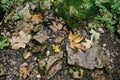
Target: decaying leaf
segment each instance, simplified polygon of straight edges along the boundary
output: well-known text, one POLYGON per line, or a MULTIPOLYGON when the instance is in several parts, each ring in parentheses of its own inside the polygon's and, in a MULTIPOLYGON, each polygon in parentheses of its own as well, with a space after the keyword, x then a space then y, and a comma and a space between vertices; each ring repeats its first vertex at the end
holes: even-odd
POLYGON ((82 44, 85 48, 86 49, 92 48, 90 47, 94 44, 93 43, 91 40, 85 39, 86 42, 82 42, 82 44))
POLYGON ((63 36, 58 36, 55 40, 56 43, 61 43, 64 38, 63 36))
POLYGON ((79 37, 81 36, 78 34, 72 34, 72 32, 70 32, 69 37, 68 37, 70 41, 70 47, 73 49, 77 48, 81 48, 81 46, 80 42, 82 41, 83 37, 79 37))
POLYGON ((55 32, 62 29, 63 27, 62 23, 58 23, 58 25, 56 22, 52 21, 52 24, 54 25, 50 25, 49 28, 54 32, 55 32))
POLYGON ((41 14, 36 14, 34 15, 33 15, 31 20, 36 24, 37 24, 42 21, 42 17, 43 18, 41 14))
POLYGON ((21 13, 23 20, 27 21, 31 16, 29 9, 29 4, 27 3, 25 7, 20 11, 19 12, 20 15, 21 13))
POLYGON ((27 43, 30 41, 31 37, 31 35, 27 34, 23 31, 20 31, 18 36, 12 36, 12 38, 8 40, 11 42, 12 49, 16 49, 14 50, 21 48, 25 48, 27 43))
POLYGON ((81 69, 80 68, 80 72, 78 71, 74 71, 73 74, 73 78, 77 79, 81 79, 83 76, 84 71, 81 69))
POLYGON ((44 41, 50 37, 48 35, 47 37, 47 32, 45 31, 43 31, 38 33, 37 32, 37 36, 36 34, 33 38, 37 41, 41 43, 42 43, 46 42, 44 41))
POLYGON ((26 79, 27 77, 28 75, 29 77, 29 72, 27 68, 24 66, 20 66, 19 70, 19 74, 18 75, 22 77, 24 78, 22 79, 26 79))
POLYGON ((92 42, 94 38, 96 40, 99 39, 100 35, 99 33, 92 29, 91 28, 90 34, 91 32, 91 38, 92 42))
POLYGON ((52 44, 54 45, 52 45, 54 52, 59 53, 60 51, 59 46, 57 45, 52 44))
POLYGON ((26 51, 23 55, 24 59, 26 59, 30 57, 31 55, 31 53, 26 51))
POLYGON ((18 21, 17 24, 17 29, 20 30, 24 31, 25 33, 29 33, 33 30, 34 26, 30 23, 28 23, 24 21, 18 21))

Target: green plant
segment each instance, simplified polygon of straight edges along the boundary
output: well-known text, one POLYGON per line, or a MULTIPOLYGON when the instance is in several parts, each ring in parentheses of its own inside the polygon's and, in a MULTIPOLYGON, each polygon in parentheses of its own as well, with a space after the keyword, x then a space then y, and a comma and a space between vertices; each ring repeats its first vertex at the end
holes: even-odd
POLYGON ((96 0, 95 3, 99 10, 99 14, 96 18, 95 16, 95 21, 99 23, 100 22, 102 22, 107 29, 112 33, 114 32, 116 27, 115 27, 118 22, 118 18, 120 14, 120 0, 112 0, 114 1, 108 0, 98 0, 100 1, 96 0))
POLYGON ((6 38, 0 38, 0 49, 4 49, 2 48, 9 46, 8 39, 6 38))
POLYGON ((13 0, 1 0, 0 3, 1 8, 2 6, 3 11, 8 11, 13 4, 13 0))
POLYGON ((120 0, 114 0, 112 6, 111 4, 111 8, 112 12, 118 15, 120 15, 120 0))
POLYGON ((79 27, 79 21, 85 20, 89 20, 90 17, 95 15, 96 11, 95 13, 96 9, 96 7, 94 5, 94 0, 55 0, 54 4, 55 10, 56 15, 64 18, 66 22, 70 27, 74 29, 75 28, 79 27))
POLYGON ((109 1, 109 0, 104 1, 106 0, 98 0, 100 1, 96 1, 95 3, 99 10, 99 15, 96 17, 95 18, 96 21, 100 21, 100 22, 104 23, 104 25, 110 32, 114 32, 114 26, 112 26, 116 23, 114 19, 113 21, 114 16, 113 15, 109 10, 110 9, 109 5, 111 4, 109 1))

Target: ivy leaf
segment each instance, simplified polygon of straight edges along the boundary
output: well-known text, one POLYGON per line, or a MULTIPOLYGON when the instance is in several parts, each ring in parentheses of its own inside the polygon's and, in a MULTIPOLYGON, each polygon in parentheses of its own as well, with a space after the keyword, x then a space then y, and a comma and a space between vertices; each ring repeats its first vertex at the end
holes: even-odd
POLYGON ((78 34, 72 34, 72 32, 70 32, 69 37, 68 37, 70 41, 70 47, 73 49, 82 47, 81 46, 80 42, 83 40, 83 37, 79 37, 81 36, 78 34))
POLYGON ((96 40, 99 39, 100 35, 99 33, 92 29, 91 28, 90 34, 91 32, 91 38, 92 42, 94 38, 96 40))
POLYGON ((9 46, 8 39, 6 38, 0 38, 0 49, 2 49, 7 46, 9 46))
POLYGON ((53 44, 52 46, 54 51, 57 53, 61 52, 60 51, 59 47, 60 46, 56 45, 53 44))

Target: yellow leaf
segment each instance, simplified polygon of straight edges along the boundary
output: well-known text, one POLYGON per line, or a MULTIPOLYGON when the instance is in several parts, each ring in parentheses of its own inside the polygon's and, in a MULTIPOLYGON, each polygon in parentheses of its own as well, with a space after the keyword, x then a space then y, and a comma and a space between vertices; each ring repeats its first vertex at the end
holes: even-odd
POLYGON ((70 32, 69 37, 68 37, 70 41, 74 40, 75 38, 76 36, 77 38, 77 35, 73 35, 72 32, 70 32))
POLYGON ((68 37, 70 41, 70 47, 73 49, 77 48, 81 48, 81 44, 80 43, 83 39, 84 38, 79 36, 81 35, 77 34, 72 34, 72 32, 70 32, 69 37, 68 37))
POLYGON ((76 43, 80 43, 78 42, 82 41, 83 37, 79 37, 75 38, 74 42, 76 43))
POLYGON ((57 53, 61 52, 60 51, 59 47, 60 46, 56 45, 53 44, 52 46, 54 51, 57 53))

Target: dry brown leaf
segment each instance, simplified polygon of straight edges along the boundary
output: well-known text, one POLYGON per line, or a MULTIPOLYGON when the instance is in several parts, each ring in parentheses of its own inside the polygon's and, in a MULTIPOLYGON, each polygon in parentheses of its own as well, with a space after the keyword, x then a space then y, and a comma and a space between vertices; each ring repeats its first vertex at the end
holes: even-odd
POLYGON ((90 47, 94 44, 93 43, 91 40, 85 39, 86 42, 82 42, 82 44, 85 48, 86 49, 92 48, 90 47))
POLYGON ((24 59, 28 59, 31 55, 31 53, 29 52, 25 52, 23 55, 24 59))
POLYGON ((47 37, 47 32, 45 31, 41 31, 43 32, 37 33, 38 34, 33 37, 36 41, 37 41, 41 43, 44 43, 46 39, 47 40, 49 37, 48 35, 47 37))
POLYGON ((77 48, 81 48, 81 46, 80 42, 82 41, 83 37, 79 37, 81 36, 78 34, 72 34, 72 32, 70 32, 69 37, 68 37, 70 41, 70 47, 73 49, 77 48))
POLYGON ((42 17, 43 18, 41 14, 36 14, 34 15, 33 15, 31 20, 36 24, 37 24, 42 21, 42 17))
POLYGON ((23 31, 20 31, 18 36, 11 36, 13 37, 9 40, 11 43, 12 49, 16 49, 14 50, 21 48, 25 48, 27 43, 30 41, 31 37, 31 35, 27 34, 23 31))
POLYGON ((74 71, 73 74, 73 78, 77 79, 81 79, 83 76, 84 71, 81 69, 80 68, 80 72, 78 71, 74 71))
POLYGON ((52 21, 52 24, 54 25, 50 25, 49 28, 54 32, 55 32, 62 29, 63 28, 63 24, 62 23, 58 23, 58 24, 54 21, 52 21))
POLYGON ((64 37, 65 36, 58 36, 55 40, 56 43, 61 43, 63 41, 64 37))
POLYGON ((19 72, 19 76, 23 77, 24 79, 28 78, 26 77, 29 76, 29 72, 27 68, 24 66, 20 66, 19 70, 20 68, 19 72))

